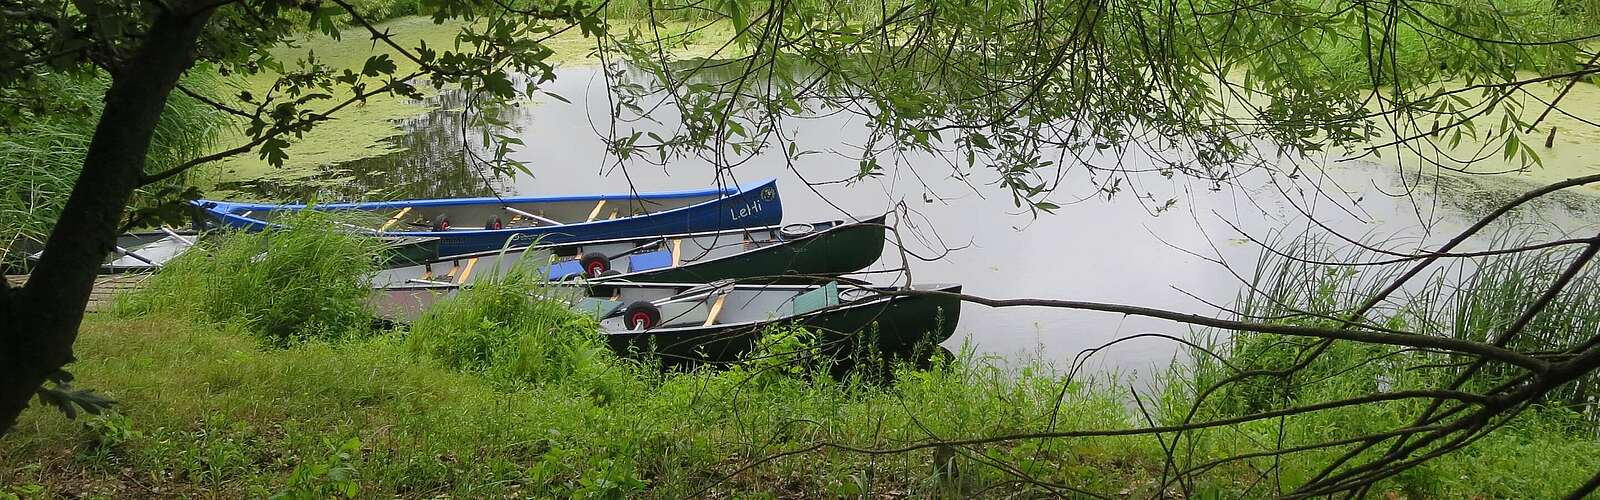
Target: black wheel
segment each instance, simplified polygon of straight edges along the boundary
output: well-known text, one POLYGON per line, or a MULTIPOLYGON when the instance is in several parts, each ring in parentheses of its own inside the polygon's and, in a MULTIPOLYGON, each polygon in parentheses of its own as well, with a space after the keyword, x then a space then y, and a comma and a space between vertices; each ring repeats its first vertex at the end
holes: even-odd
POLYGON ((623 314, 624 321, 629 330, 644 330, 655 327, 661 320, 660 310, 654 305, 646 301, 636 301, 627 306, 623 314))
POLYGON ((792 239, 808 235, 816 231, 815 225, 808 223, 795 223, 782 226, 779 230, 781 236, 787 239, 792 239))
POLYGON ((448 218, 446 214, 440 214, 432 219, 431 226, 432 231, 445 231, 449 230, 451 226, 448 218))
POLYGON ((487 220, 484 226, 485 229, 490 230, 496 230, 501 229, 505 226, 502 221, 499 217, 494 217, 487 220))
POLYGON ((596 252, 591 252, 583 255, 580 259, 580 263, 586 275, 590 277, 598 277, 603 275, 603 273, 611 269, 609 260, 604 254, 596 252))

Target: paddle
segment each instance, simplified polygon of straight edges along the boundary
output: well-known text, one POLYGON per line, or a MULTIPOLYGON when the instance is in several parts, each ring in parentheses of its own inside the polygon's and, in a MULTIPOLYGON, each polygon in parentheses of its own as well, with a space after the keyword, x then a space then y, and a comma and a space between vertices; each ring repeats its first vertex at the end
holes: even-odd
POLYGON ((186 246, 194 246, 194 241, 188 239, 177 233, 166 225, 162 225, 159 229, 166 234, 182 243, 186 246))
POLYGON ((160 266, 151 260, 120 246, 115 246, 114 249, 119 253, 135 259, 151 266, 160 266))

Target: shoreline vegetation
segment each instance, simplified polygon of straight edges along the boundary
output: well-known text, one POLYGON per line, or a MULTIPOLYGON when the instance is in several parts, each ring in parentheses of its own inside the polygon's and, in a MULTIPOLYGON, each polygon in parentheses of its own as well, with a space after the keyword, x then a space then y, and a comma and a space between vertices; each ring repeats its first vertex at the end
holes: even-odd
MULTIPOLYGON (((553 304, 527 300, 539 277, 521 272, 473 285, 408 326, 380 330, 365 303, 364 272, 375 258, 370 240, 330 231, 310 214, 288 229, 208 241, 155 275, 148 286, 84 320, 71 369, 79 383, 119 402, 112 412, 66 420, 53 407, 31 406, 0 445, 0 498, 171 496, 308 498, 409 497, 728 498, 1066 496, 1083 487, 1108 496, 1255 497, 1280 496, 1353 448, 1343 445, 1270 453, 1404 427, 1428 400, 1392 399, 1166 434, 1113 435, 1114 431, 1236 418, 1354 397, 1432 388, 1459 377, 1473 391, 1509 382, 1515 372, 1470 372, 1444 354, 1340 341, 1321 343, 1274 335, 1191 332, 1194 350, 1153 380, 1132 381, 1041 362, 1007 363, 968 347, 925 371, 902 366, 837 379, 807 355, 814 347, 806 330, 773 329, 748 361, 718 370, 663 374, 650 360, 619 356, 603 347, 593 321, 553 304), (1308 366, 1233 385, 1206 399, 1198 389, 1240 370, 1280 370, 1305 358, 1308 366), (1157 482, 1176 469, 1197 471, 1180 482, 1157 482)), ((1600 448, 1600 377, 1591 375, 1555 390, 1473 444, 1374 484, 1369 494, 1387 498, 1557 497, 1590 479, 1600 448)), ((44 235, 76 177, 105 85, 94 76, 50 75, 28 94, 0 95, 0 102, 40 116, 0 136, 0 159, 26 173, 4 178, 6 245, 5 264, 18 259, 16 242, 44 235)), ((1578 250, 1551 249, 1466 259, 1374 309, 1371 323, 1483 342, 1526 309, 1578 250)), ((1291 325, 1320 326, 1355 309, 1396 268, 1307 264, 1362 261, 1318 240, 1280 244, 1301 254, 1263 256, 1251 290, 1234 304, 1239 314, 1291 325)), ((417 103, 385 95, 353 108, 294 143, 281 170, 248 155, 209 166, 168 186, 209 188, 233 178, 290 179, 363 157, 392 153, 396 122, 427 111, 417 103)), ((1536 183, 1594 172, 1600 133, 1578 127, 1600 103, 1600 88, 1582 81, 1564 103, 1586 103, 1577 115, 1553 114, 1542 126, 1560 129, 1550 151, 1537 127, 1526 141, 1544 161, 1527 172, 1465 177, 1536 183)), ((1559 351, 1600 328, 1600 270, 1591 265, 1516 338, 1519 352, 1559 351)), ((157 132, 151 167, 240 139, 222 116, 179 95, 171 100, 157 132)), ((414 16, 414 0, 359 1, 402 36, 444 46, 455 27, 414 16)), ((339 65, 356 66, 374 51, 366 33, 348 32, 341 42, 310 35, 290 51, 312 51, 339 65)), ((584 61, 593 42, 571 34, 550 40, 558 64, 584 61)), ((200 92, 261 91, 270 80, 199 79, 184 82, 200 92)), ((1491 147, 1478 172, 1505 170, 1522 159, 1491 147)), ((683 54, 719 45, 732 31, 712 29, 683 54)), ((1550 96, 1537 89, 1523 113, 1537 113, 1550 96)), ((1506 232, 1494 246, 1517 247, 1523 236, 1506 232)))
MULTIPOLYGON (((1392 400, 1187 432, 1178 441, 1159 435, 998 439, 994 437, 1170 425, 1189 419, 1195 388, 1226 374, 1225 366, 1268 369, 1294 361, 1312 343, 1272 335, 1195 336, 1221 358, 1215 363, 1179 359, 1153 384, 1124 381, 1109 375, 1069 375, 1070 367, 1033 363, 1007 365, 965 347, 957 357, 926 371, 899 366, 890 383, 869 374, 836 379, 803 362, 808 345, 805 331, 772 331, 751 360, 727 369, 663 374, 647 360, 619 357, 603 347, 591 319, 527 298, 538 277, 519 272, 475 285, 431 310, 407 329, 374 331, 359 297, 364 285, 338 272, 283 273, 282 268, 337 269, 371 257, 369 246, 319 224, 298 224, 274 234, 242 234, 181 258, 111 312, 91 314, 81 330, 77 379, 120 402, 114 413, 68 421, 51 408, 30 408, 0 447, 0 495, 33 498, 68 496, 484 497, 655 498, 708 497, 947 497, 1069 494, 1052 484, 1136 496, 1267 497, 1299 482, 1346 449, 1341 447, 1222 464, 1181 484, 1155 484, 1169 467, 1190 468, 1223 457, 1317 442, 1400 425, 1424 401, 1392 400), (965 446, 941 445, 950 440, 976 440, 965 446)), ((1372 491, 1390 498, 1555 497, 1588 478, 1587 463, 1600 451, 1586 380, 1469 447, 1377 484, 1372 491)), ((1292 377, 1235 386, 1199 407, 1194 418, 1209 420, 1429 384, 1450 373, 1435 369, 1393 373, 1385 367, 1416 364, 1428 355, 1340 341, 1314 365, 1292 377)), ((1423 325, 1469 338, 1496 327, 1530 276, 1553 272, 1561 262, 1553 252, 1544 258, 1485 258, 1474 273, 1441 272, 1434 290, 1468 290, 1446 299, 1417 293, 1381 313, 1388 325, 1423 325), (1463 315, 1426 314, 1428 304, 1463 315)), ((1287 309, 1334 315, 1383 273, 1264 258, 1256 285, 1273 300, 1241 298, 1241 313, 1271 315, 1287 309)), ((1600 324, 1600 296, 1578 293, 1544 313, 1523 338, 1560 346, 1565 324, 1600 324)), ((1306 259, 1333 257, 1320 242, 1306 241, 1306 259)), ((1581 278, 1586 290, 1600 285, 1592 271, 1581 278)))

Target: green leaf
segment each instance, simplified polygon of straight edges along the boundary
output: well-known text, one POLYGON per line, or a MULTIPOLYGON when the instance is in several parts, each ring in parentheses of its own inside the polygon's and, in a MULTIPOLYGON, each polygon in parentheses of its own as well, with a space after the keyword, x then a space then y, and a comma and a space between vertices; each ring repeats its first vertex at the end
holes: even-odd
POLYGON ((497 97, 504 98, 509 98, 514 97, 516 93, 513 85, 509 78, 502 72, 496 72, 485 75, 482 79, 482 86, 483 90, 497 97))
POLYGON ((393 74, 397 69, 396 63, 386 54, 381 54, 368 58, 363 66, 362 74, 366 76, 373 77, 382 74, 393 74))

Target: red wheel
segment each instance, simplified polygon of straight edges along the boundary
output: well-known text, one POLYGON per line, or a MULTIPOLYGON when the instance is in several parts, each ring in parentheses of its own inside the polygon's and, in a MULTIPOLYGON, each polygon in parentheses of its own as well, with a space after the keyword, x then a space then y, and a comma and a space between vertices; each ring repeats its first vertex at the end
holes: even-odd
POLYGON ((623 315, 625 323, 628 329, 633 330, 645 330, 655 327, 660 321, 660 312, 658 308, 652 304, 646 301, 638 301, 629 305, 625 310, 623 315))
POLYGON ((587 276, 592 277, 598 277, 610 269, 609 259, 603 254, 596 252, 592 252, 584 255, 580 258, 580 263, 587 276))

